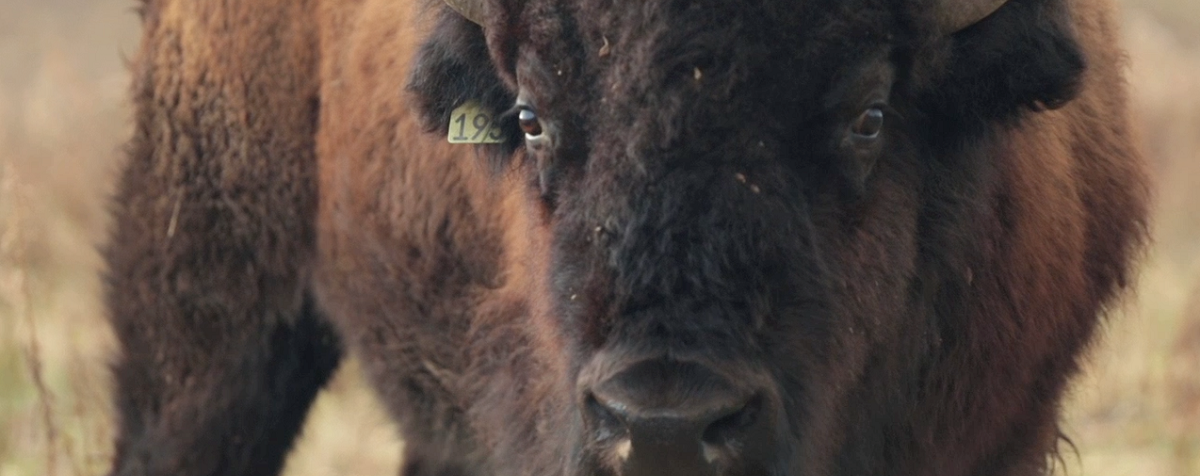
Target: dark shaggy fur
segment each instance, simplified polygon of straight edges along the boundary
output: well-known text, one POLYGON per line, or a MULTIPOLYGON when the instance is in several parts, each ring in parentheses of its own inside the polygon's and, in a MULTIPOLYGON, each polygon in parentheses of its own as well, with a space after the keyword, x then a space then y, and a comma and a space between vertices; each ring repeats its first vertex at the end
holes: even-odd
POLYGON ((111 317, 123 350, 115 368, 121 424, 113 475, 275 474, 313 397, 336 366, 343 343, 354 349, 406 438, 404 475, 622 475, 613 447, 587 420, 588 388, 622 366, 645 359, 690 362, 755 389, 773 433, 738 463, 716 472, 729 475, 1037 475, 1057 450, 1060 399, 1105 309, 1125 283, 1145 226, 1147 186, 1143 165, 1132 143, 1112 9, 1104 2, 1013 0, 989 18, 950 36, 937 32, 928 0, 638 0, 489 0, 482 28, 435 2, 417 6, 401 0, 213 1, 146 0, 144 41, 134 64, 137 128, 115 206, 116 229, 108 249, 111 317), (474 147, 443 144, 451 109, 470 98, 502 112, 519 100, 538 111, 551 142, 529 147, 510 117, 504 145, 474 147), (848 133, 861 113, 875 104, 886 112, 882 135, 870 141, 848 133))

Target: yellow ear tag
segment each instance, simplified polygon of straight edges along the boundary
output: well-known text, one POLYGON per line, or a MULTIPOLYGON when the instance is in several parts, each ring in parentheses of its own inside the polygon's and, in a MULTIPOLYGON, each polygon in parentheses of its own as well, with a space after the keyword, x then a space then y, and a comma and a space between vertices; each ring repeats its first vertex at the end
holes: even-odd
POLYGON ((475 100, 470 100, 456 108, 452 111, 447 138, 451 144, 495 144, 505 142, 500 125, 492 113, 475 100))

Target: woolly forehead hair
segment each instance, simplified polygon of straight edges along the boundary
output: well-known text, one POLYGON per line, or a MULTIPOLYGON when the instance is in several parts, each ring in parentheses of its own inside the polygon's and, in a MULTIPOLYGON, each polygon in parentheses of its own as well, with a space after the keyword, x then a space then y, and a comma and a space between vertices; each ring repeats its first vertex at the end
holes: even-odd
MULTIPOLYGON (((897 35, 892 3, 875 0, 814 0, 801 2, 773 0, 741 2, 706 0, 687 2, 660 0, 629 2, 609 0, 532 0, 521 3, 508 32, 489 35, 493 47, 504 43, 513 47, 512 56, 499 51, 501 70, 510 65, 515 70, 517 49, 533 52, 555 84, 574 90, 572 100, 577 102, 588 87, 613 92, 619 97, 632 98, 662 94, 663 88, 701 76, 704 80, 695 82, 709 99, 729 99, 739 84, 753 80, 756 90, 791 84, 789 96, 818 94, 839 69, 897 35), (595 81, 603 83, 607 77, 612 84, 581 84, 595 81)), ((511 87, 515 87, 515 77, 508 78, 511 87)))
POLYGON ((855 40, 867 38, 884 38, 891 35, 892 2, 876 0, 761 0, 753 1, 703 0, 692 1, 666 0, 625 1, 621 0, 531 0, 524 5, 522 17, 525 40, 536 44, 562 41, 564 35, 577 34, 589 47, 589 53, 596 53, 605 43, 611 46, 605 51, 616 52, 621 45, 627 48, 626 54, 648 56, 659 61, 705 54, 712 56, 743 56, 755 49, 766 51, 785 49, 804 56, 855 40))
MULTIPOLYGON (((872 36, 895 37, 899 30, 910 33, 913 46, 945 39, 948 15, 959 29, 978 21, 977 14, 988 14, 1004 1, 996 0, 960 4, 951 0, 805 0, 695 1, 657 0, 626 2, 619 0, 447 0, 455 9, 484 26, 501 74, 509 80, 519 44, 561 41, 578 34, 585 43, 613 40, 644 41, 663 33, 685 37, 695 33, 713 35, 724 39, 760 37, 769 42, 806 50, 827 49, 829 43, 838 44, 857 37, 872 36)), ((445 6, 441 0, 426 0, 426 7, 445 6)))

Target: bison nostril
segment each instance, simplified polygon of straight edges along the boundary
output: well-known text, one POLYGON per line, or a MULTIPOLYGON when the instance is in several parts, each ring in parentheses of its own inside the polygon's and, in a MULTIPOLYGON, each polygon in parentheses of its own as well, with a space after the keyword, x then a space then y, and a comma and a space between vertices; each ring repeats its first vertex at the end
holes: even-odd
POLYGON ((756 422, 762 407, 762 397, 754 397, 744 406, 730 413, 715 420, 704 429, 702 437, 702 442, 713 445, 724 445, 734 440, 740 439, 756 422))
POLYGON ((589 393, 585 400, 585 406, 594 423, 597 440, 606 440, 620 435, 625 432, 625 424, 623 419, 620 415, 624 410, 619 403, 613 404, 608 404, 600 402, 594 394, 589 393))

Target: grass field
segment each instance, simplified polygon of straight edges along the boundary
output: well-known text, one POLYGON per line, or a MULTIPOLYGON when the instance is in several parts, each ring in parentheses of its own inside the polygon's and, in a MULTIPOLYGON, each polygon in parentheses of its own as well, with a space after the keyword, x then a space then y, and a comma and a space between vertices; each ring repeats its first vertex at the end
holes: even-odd
MULTIPOLYGON (((112 422, 106 366, 114 345, 102 317, 95 245, 103 239, 106 222, 104 205, 130 124, 125 92, 128 79, 122 58, 133 53, 139 32, 131 0, 6 0, 0 3, 0 476, 95 475, 104 473, 111 452, 112 422)), ((1137 292, 1116 309, 1101 341, 1092 352, 1086 376, 1075 384, 1064 427, 1079 451, 1065 454, 1067 466, 1058 473, 1092 476, 1200 476, 1200 2, 1193 0, 1128 0, 1124 32, 1133 62, 1131 75, 1138 118, 1159 185, 1154 226, 1155 243, 1146 254, 1137 292)), ((401 443, 350 362, 320 398, 288 466, 288 475, 395 474, 401 443)))

